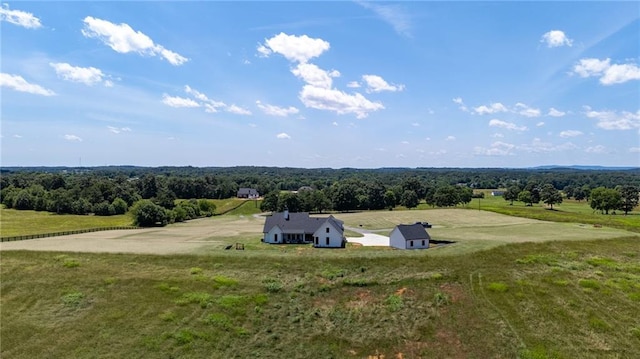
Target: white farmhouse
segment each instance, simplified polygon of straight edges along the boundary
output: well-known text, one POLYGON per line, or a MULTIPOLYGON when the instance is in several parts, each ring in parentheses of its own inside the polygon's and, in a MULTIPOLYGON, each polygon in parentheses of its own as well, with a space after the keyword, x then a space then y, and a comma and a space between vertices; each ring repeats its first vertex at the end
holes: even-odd
POLYGON ((399 249, 424 249, 429 248, 429 243, 430 237, 422 224, 417 223, 415 224, 407 225, 401 224, 396 226, 390 233, 390 246, 399 249))
POLYGON ((343 222, 332 216, 326 217, 310 217, 308 212, 294 213, 290 213, 287 211, 274 213, 266 218, 263 230, 263 241, 270 244, 313 243, 314 247, 325 248, 344 248, 346 244, 346 240, 344 236, 344 231, 343 222))

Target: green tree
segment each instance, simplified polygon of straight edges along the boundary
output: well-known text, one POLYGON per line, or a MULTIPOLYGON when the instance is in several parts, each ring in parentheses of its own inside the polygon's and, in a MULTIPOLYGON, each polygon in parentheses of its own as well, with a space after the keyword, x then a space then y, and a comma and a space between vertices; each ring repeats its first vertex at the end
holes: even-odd
POLYGON ((620 192, 615 189, 611 189, 603 187, 599 187, 591 190, 590 205, 593 210, 598 210, 602 213, 609 214, 609 210, 614 210, 620 207, 621 199, 620 192))
POLYGON ((384 198, 386 208, 391 209, 392 209, 396 206, 397 202, 395 194, 395 192, 391 190, 387 190, 385 193, 384 198))
POLYGON ((406 207, 409 208, 414 208, 418 206, 419 202, 419 201, 418 197, 415 191, 406 189, 403 193, 401 199, 401 204, 406 207))
POLYGON ((312 206, 312 210, 322 213, 323 211, 331 208, 332 204, 327 196, 324 191, 320 190, 313 190, 311 196, 312 206))
POLYGON ((134 224, 141 227, 164 226, 169 223, 171 218, 168 212, 165 208, 158 205, 149 200, 141 200, 136 202, 130 212, 133 218, 134 224))
POLYGON ((466 206, 469 202, 470 203, 473 197, 473 191, 471 188, 467 187, 457 187, 458 191, 458 196, 460 203, 461 203, 466 206))
POLYGON ((286 208, 291 212, 298 212, 302 211, 302 204, 296 193, 288 192, 282 192, 279 196, 278 201, 277 210, 282 211, 286 208))
POLYGON ((368 199, 367 202, 367 209, 377 210, 385 208, 386 205, 385 200, 386 187, 379 181, 377 180, 373 182, 366 185, 366 195, 368 199))
POLYGON ((270 192, 265 195, 261 204, 260 205, 260 210, 264 212, 272 211, 272 212, 277 210, 278 205, 279 191, 275 190, 270 192))
POLYGON ((18 192, 13 199, 13 208, 20 210, 30 210, 34 208, 34 198, 28 190, 24 189, 18 192))
POLYGON ((197 201, 201 214, 206 216, 209 217, 214 215, 216 210, 216 206, 212 201, 205 199, 201 199, 197 201))
POLYGON ((551 209, 553 209, 553 205, 562 203, 563 199, 561 193, 551 184, 547 184, 542 187, 540 193, 541 199, 545 204, 549 205, 551 209))
POLYGON ((444 185, 446 186, 441 186, 437 188, 434 197, 434 201, 436 206, 443 207, 448 207, 457 205, 460 201, 457 190, 454 186, 448 185, 444 185))
POLYGON ((524 203, 528 206, 532 206, 532 199, 531 192, 527 190, 524 190, 519 193, 518 198, 517 200, 524 203))
POLYGON ((639 188, 635 186, 629 185, 618 187, 620 194, 621 199, 619 209, 624 211, 625 215, 634 210, 635 207, 638 206, 639 200, 639 188))
POLYGON ((512 185, 504 192, 503 196, 504 200, 509 201, 510 201, 510 205, 513 205, 513 203, 518 197, 519 192, 520 194, 520 189, 517 185, 512 185))
POLYGON ((117 214, 124 214, 126 213, 128 209, 128 205, 126 201, 121 198, 118 197, 113 200, 112 205, 114 209, 114 213, 117 214))

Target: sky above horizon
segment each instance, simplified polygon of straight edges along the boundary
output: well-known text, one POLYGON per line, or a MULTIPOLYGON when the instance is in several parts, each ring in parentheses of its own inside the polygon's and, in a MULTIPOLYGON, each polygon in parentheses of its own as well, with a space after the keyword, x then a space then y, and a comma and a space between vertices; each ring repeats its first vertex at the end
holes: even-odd
POLYGON ((1 114, 1 162, 2 166, 100 166, 104 165, 177 166, 254 166, 358 168, 401 167, 522 167, 556 165, 640 166, 640 2, 291 2, 50 2, 3 2, 0 8, 1 44, 0 80, 1 114))

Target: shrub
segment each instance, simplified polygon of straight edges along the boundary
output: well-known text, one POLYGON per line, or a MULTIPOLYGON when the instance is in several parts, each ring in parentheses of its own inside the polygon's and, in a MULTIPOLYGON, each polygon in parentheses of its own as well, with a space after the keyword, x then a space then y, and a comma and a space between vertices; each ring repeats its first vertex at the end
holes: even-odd
POLYGON ((487 287, 488 289, 495 292, 499 292, 502 293, 508 291, 508 285, 504 283, 500 282, 491 282, 487 287))
POLYGON ((598 281, 591 279, 580 279, 578 283, 581 287, 589 289, 599 289, 600 287, 600 285, 598 281))
POLYGON ((66 294, 61 297, 62 302, 65 306, 74 307, 78 307, 82 302, 84 298, 84 294, 83 293, 78 291, 74 291, 66 294))
POLYGON ((193 304, 191 303, 199 304, 202 308, 206 308, 210 306, 213 302, 212 296, 210 294, 203 292, 189 292, 191 293, 186 293, 175 302, 176 304, 180 305, 193 304))
POLYGON ((402 296, 397 294, 392 294, 385 300, 385 304, 386 304, 390 311, 394 312, 399 310, 403 308, 404 306, 404 302, 402 296))
POLYGON ((80 266, 80 262, 78 260, 69 258, 70 259, 65 259, 63 262, 63 266, 67 268, 73 268, 78 267, 80 266))

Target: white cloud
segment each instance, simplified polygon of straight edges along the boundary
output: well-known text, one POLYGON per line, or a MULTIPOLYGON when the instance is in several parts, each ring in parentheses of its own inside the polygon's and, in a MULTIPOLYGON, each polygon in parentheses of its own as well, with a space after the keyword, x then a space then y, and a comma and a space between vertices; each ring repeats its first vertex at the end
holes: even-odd
POLYGON ((131 132, 131 129, 128 127, 124 127, 120 128, 113 126, 107 126, 108 130, 112 133, 117 134, 124 132, 131 132))
POLYGON ((279 139, 291 139, 291 136, 286 133, 282 132, 284 133, 280 133, 275 136, 279 139))
POLYGON ((339 114, 355 114, 358 119, 366 118, 370 112, 378 111, 385 108, 380 102, 373 102, 367 99, 359 93, 352 94, 348 94, 340 90, 318 87, 310 85, 305 85, 302 89, 299 96, 304 105, 310 108, 333 111, 339 114))
POLYGON ((569 150, 573 150, 577 149, 577 146, 569 142, 559 145, 554 145, 548 142, 544 142, 539 138, 534 138, 530 144, 524 144, 517 147, 520 150, 531 153, 544 153, 557 152, 569 150))
POLYGON ((367 84, 367 92, 373 92, 392 91, 390 92, 403 91, 405 86, 401 84, 399 85, 393 85, 386 82, 382 77, 375 75, 363 75, 362 77, 363 81, 367 84))
POLYGON ((624 111, 620 112, 612 111, 595 111, 586 105, 585 110, 585 115, 589 118, 593 118, 598 120, 597 126, 606 130, 627 130, 640 128, 640 109, 635 113, 624 111))
POLYGON ((493 103, 488 106, 483 105, 475 108, 473 109, 475 113, 482 115, 486 114, 490 114, 502 112, 507 112, 508 110, 503 104, 499 103, 493 103))
POLYGON ((549 48, 555 47, 566 46, 572 47, 573 40, 568 38, 563 31, 557 30, 552 30, 542 35, 540 42, 546 43, 549 48))
POLYGON ((0 87, 6 87, 17 91, 46 96, 52 96, 56 93, 37 84, 32 84, 26 81, 25 79, 18 75, 13 75, 5 73, 0 73, 0 87))
POLYGON ((81 32, 85 37, 98 39, 118 53, 125 53, 134 52, 141 55, 154 56, 160 56, 168 61, 171 65, 181 65, 188 61, 188 59, 157 44, 150 38, 142 32, 133 30, 127 23, 115 24, 108 21, 87 16, 83 21, 85 25, 81 32))
POLYGON ((339 126, 338 122, 334 121, 333 123, 332 121, 332 125, 335 126, 339 126))
POLYGON ((566 130, 560 132, 559 136, 564 138, 580 136, 581 135, 584 133, 578 130, 566 130))
POLYGON ((463 112, 467 112, 469 111, 467 107, 464 103, 462 98, 461 97, 457 97, 457 98, 452 99, 453 102, 459 105, 459 109, 463 111, 463 112))
POLYGON ((384 21, 391 25, 398 34, 410 37, 411 35, 411 22, 409 13, 399 4, 383 4, 364 1, 355 1, 365 8, 373 11, 384 21))
POLYGON ((497 138, 504 138, 504 135, 501 133, 494 133, 492 136, 492 137, 497 138))
POLYGON ((411 124, 413 127, 419 127, 420 125, 420 123, 415 122, 411 124))
POLYGON ((541 127, 545 125, 545 122, 541 122, 543 121, 539 122, 535 125, 538 127, 541 127))
POLYGON ((11 137, 15 138, 19 138, 17 139, 22 138, 24 137, 18 134, 15 134, 11 137))
POLYGON ((163 97, 163 103, 171 107, 177 108, 184 107, 191 108, 196 107, 200 107, 200 104, 193 100, 188 98, 177 97, 173 97, 166 94, 164 94, 163 97))
POLYGON ((253 114, 248 110, 240 107, 234 104, 231 105, 226 107, 225 110, 226 111, 230 113, 241 115, 249 115, 253 114))
POLYGON ((448 136, 444 139, 447 141, 455 141, 456 139, 456 137, 451 135, 448 136))
POLYGON ((335 70, 330 71, 326 71, 313 64, 305 63, 301 63, 291 70, 294 75, 301 79, 310 85, 323 88, 331 88, 332 84, 332 78, 341 76, 339 72, 335 70))
POLYGON ((532 118, 534 117, 538 117, 541 115, 541 111, 539 109, 533 108, 530 107, 522 103, 517 103, 515 106, 515 112, 523 116, 532 118))
POLYGON ((497 142, 492 143, 489 148, 479 147, 474 147, 474 152, 476 155, 493 156, 503 156, 512 155, 513 151, 516 147, 515 145, 499 141, 495 141, 497 142))
POLYGON ((296 108, 291 106, 287 108, 277 106, 268 104, 263 104, 259 101, 255 101, 257 105, 265 114, 273 116, 286 117, 292 114, 296 114, 300 111, 296 108))
POLYGON ((516 124, 499 120, 497 119, 493 119, 489 121, 489 126, 491 127, 495 127, 504 128, 508 130, 521 131, 526 131, 529 129, 525 126, 517 126, 516 124))
MULTIPOLYGON (((90 86, 99 83, 103 82, 105 75, 101 70, 93 67, 79 67, 73 66, 67 63, 49 63, 50 66, 53 67, 58 77, 68 81, 82 83, 90 86)), ((104 81, 105 86, 109 87, 113 85, 109 80, 104 81)))
POLYGON ((585 151, 585 152, 595 154, 599 154, 606 153, 606 149, 604 146, 600 145, 596 145, 596 146, 586 148, 585 151))
POLYGON ((71 134, 66 134, 65 136, 64 134, 64 139, 68 141, 72 141, 81 142, 83 141, 82 138, 79 137, 75 135, 71 134))
POLYGON ((594 58, 589 58, 585 59, 580 59, 573 69, 573 73, 585 78, 590 77, 599 77, 599 82, 604 85, 609 85, 622 83, 633 80, 640 80, 640 67, 634 63, 622 64, 612 64, 610 59, 601 60, 594 58))
POLYGON ((566 112, 561 111, 556 109, 552 107, 553 108, 550 108, 547 114, 548 116, 555 117, 562 117, 566 115, 566 112))
POLYGON ((296 62, 305 63, 312 58, 320 56, 324 52, 329 50, 330 46, 329 42, 318 38, 311 38, 306 35, 298 36, 281 33, 273 37, 265 40, 265 43, 258 46, 257 50, 261 56, 268 56, 272 53, 279 53, 292 62, 296 62))
POLYGON ((350 81, 352 82, 347 83, 347 87, 352 88, 360 88, 361 86, 359 82, 355 81, 350 81))
POLYGON ((640 153, 640 147, 630 147, 628 151, 632 153, 640 153))
POLYGON ((0 8, 0 20, 8 22, 12 24, 24 27, 30 29, 36 29, 42 27, 40 19, 36 17, 31 13, 19 10, 10 10, 9 5, 5 3, 0 8))
POLYGON ((409 142, 405 140, 406 141, 401 141, 401 145, 402 144, 408 145, 409 143, 409 142))

